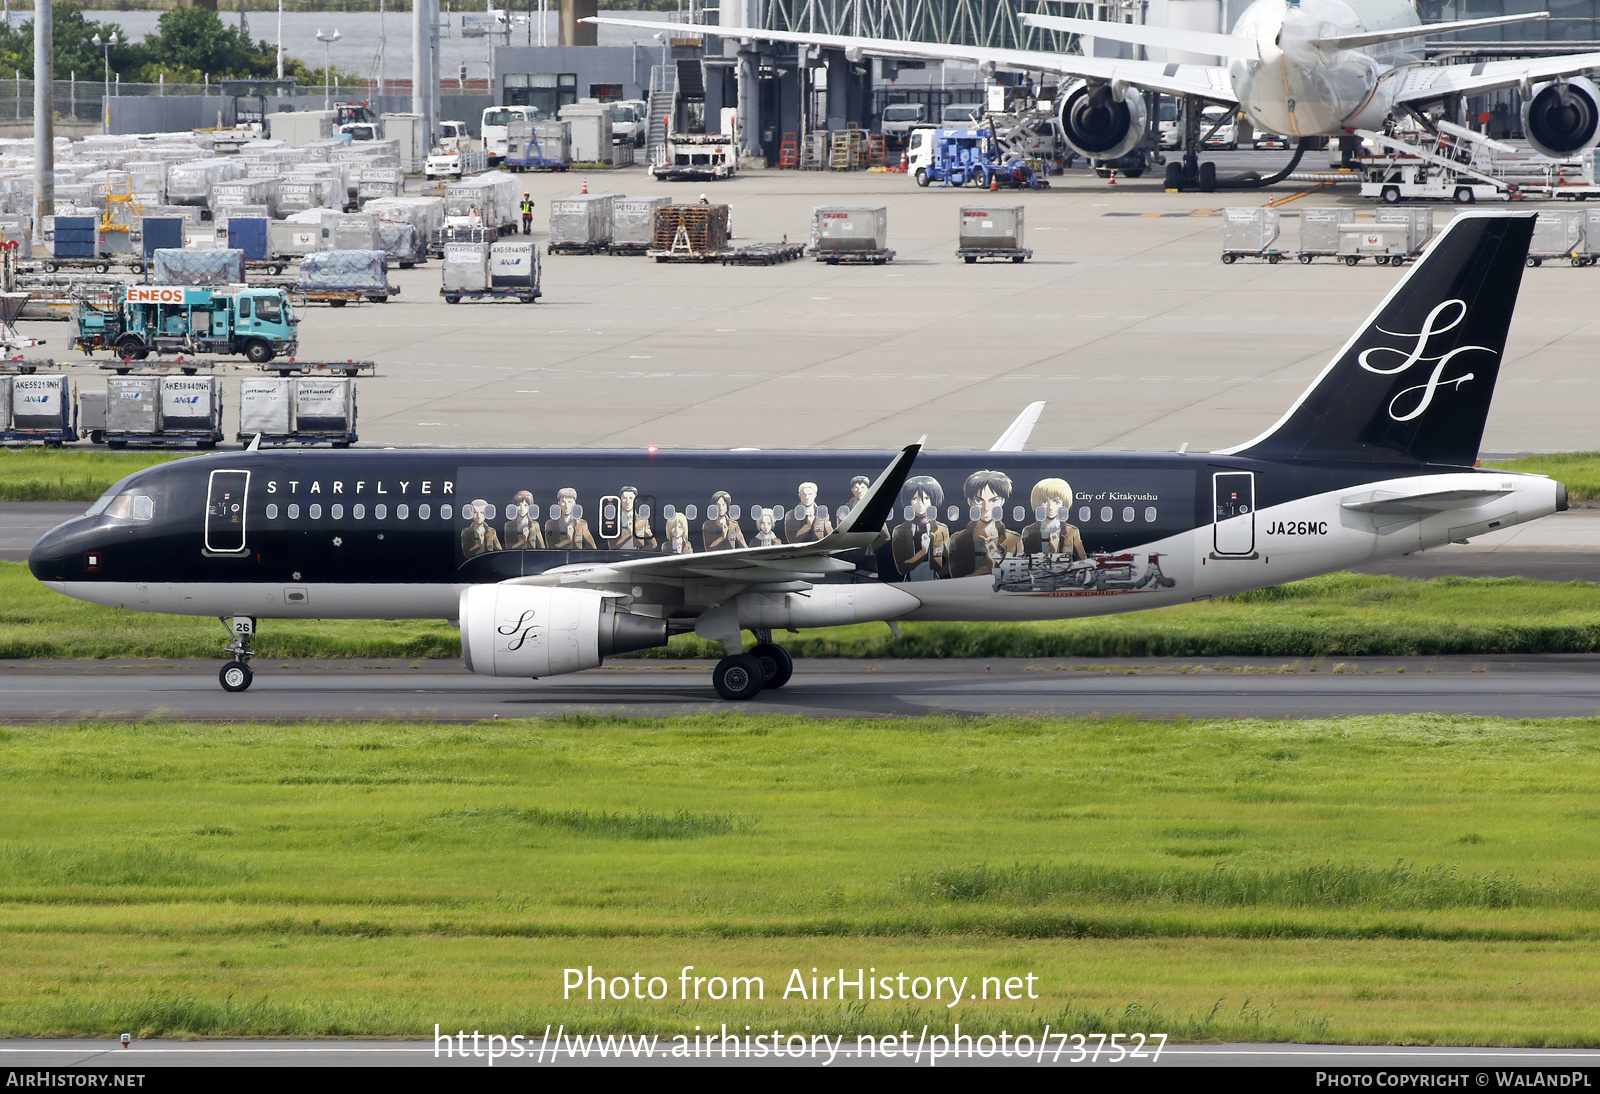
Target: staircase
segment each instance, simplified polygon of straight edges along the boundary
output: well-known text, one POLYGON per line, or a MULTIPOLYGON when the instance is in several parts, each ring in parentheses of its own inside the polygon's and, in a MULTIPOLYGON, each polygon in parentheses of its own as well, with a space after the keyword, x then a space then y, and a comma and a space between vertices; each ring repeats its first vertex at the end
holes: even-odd
POLYGON ((667 155, 666 145, 670 130, 667 120, 676 116, 678 92, 679 68, 671 65, 652 65, 648 104, 649 115, 646 138, 647 161, 653 165, 665 164, 667 155))

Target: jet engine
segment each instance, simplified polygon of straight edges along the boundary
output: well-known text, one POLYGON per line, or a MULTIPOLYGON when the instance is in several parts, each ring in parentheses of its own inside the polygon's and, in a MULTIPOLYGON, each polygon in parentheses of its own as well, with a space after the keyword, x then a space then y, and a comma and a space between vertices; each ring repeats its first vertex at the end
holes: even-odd
POLYGON ((1600 138, 1600 88, 1586 78, 1578 76, 1561 81, 1535 85, 1523 103, 1521 113, 1523 129, 1531 145, 1543 155, 1560 159, 1594 146, 1600 138))
POLYGON ((1147 132, 1147 112, 1144 97, 1136 88, 1128 88, 1121 102, 1117 101, 1111 83, 1079 83, 1061 99, 1059 120, 1067 141, 1079 154, 1092 159, 1116 159, 1132 151, 1147 132))
POLYGON ((474 585, 463 592, 458 608, 463 651, 467 669, 483 675, 540 678, 597 667, 605 656, 667 644, 666 620, 633 614, 618 608, 616 599, 592 590, 503 584, 474 585))

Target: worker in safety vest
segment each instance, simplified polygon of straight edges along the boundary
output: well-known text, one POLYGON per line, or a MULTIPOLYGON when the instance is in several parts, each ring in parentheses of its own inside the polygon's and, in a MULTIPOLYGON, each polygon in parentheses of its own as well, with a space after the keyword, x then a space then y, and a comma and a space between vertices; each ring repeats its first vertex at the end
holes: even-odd
POLYGON ((520 208, 524 235, 531 235, 531 226, 533 215, 534 204, 530 196, 525 194, 521 201, 520 208))

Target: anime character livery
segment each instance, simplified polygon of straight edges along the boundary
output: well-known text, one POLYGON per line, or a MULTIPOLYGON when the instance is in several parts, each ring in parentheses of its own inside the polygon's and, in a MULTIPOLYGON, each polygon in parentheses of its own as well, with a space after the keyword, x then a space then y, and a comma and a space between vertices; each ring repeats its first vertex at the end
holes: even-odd
POLYGON ((773 636, 784 630, 878 621, 1061 619, 1175 604, 1258 588, 1458 541, 1565 509, 1566 489, 1549 478, 1474 468, 1531 235, 1533 215, 1468 213, 1450 223, 1279 421, 1245 444, 1209 454, 1021 452, 1028 428, 1016 425, 987 453, 927 451, 919 441, 897 452, 503 451, 244 452, 197 457, 141 471, 116 485, 85 514, 46 533, 29 556, 33 574, 56 591, 87 601, 138 610, 231 618, 224 688, 246 688, 256 627, 277 618, 445 618, 459 623, 467 668, 482 674, 536 679, 577 671, 690 631, 725 648, 713 681, 722 696, 744 700, 788 682, 792 664, 773 636), (758 638, 751 653, 741 652, 744 630, 758 638))

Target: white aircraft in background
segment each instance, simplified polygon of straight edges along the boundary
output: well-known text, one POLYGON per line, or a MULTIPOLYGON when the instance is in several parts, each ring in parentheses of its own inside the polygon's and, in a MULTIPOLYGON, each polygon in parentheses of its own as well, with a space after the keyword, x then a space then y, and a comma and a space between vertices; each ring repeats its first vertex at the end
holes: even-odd
MULTIPOLYGON (((1058 97, 1060 121, 1070 147, 1090 160, 1111 161, 1130 153, 1147 132, 1148 110, 1141 90, 1177 97, 1188 104, 1184 162, 1167 165, 1168 186, 1216 188, 1215 165, 1198 161, 1200 105, 1212 101, 1240 109, 1259 130, 1302 137, 1296 160, 1310 138, 1347 136, 1357 129, 1378 129, 1397 111, 1419 116, 1434 109, 1455 117, 1460 98, 1512 87, 1521 88, 1523 129, 1530 143, 1544 155, 1562 159, 1600 142, 1600 89, 1582 74, 1600 68, 1600 52, 1522 60, 1463 64, 1427 63, 1418 45, 1423 37, 1549 17, 1547 12, 1422 24, 1410 0, 1258 0, 1243 12, 1231 34, 1216 33, 1021 13, 1025 26, 1222 59, 1223 65, 1193 64, 729 27, 673 24, 674 33, 731 37, 842 49, 851 60, 870 55, 975 63, 988 73, 998 68, 1058 74, 1071 80, 1058 97)), ((589 21, 658 30, 662 24, 606 17, 589 21)))

